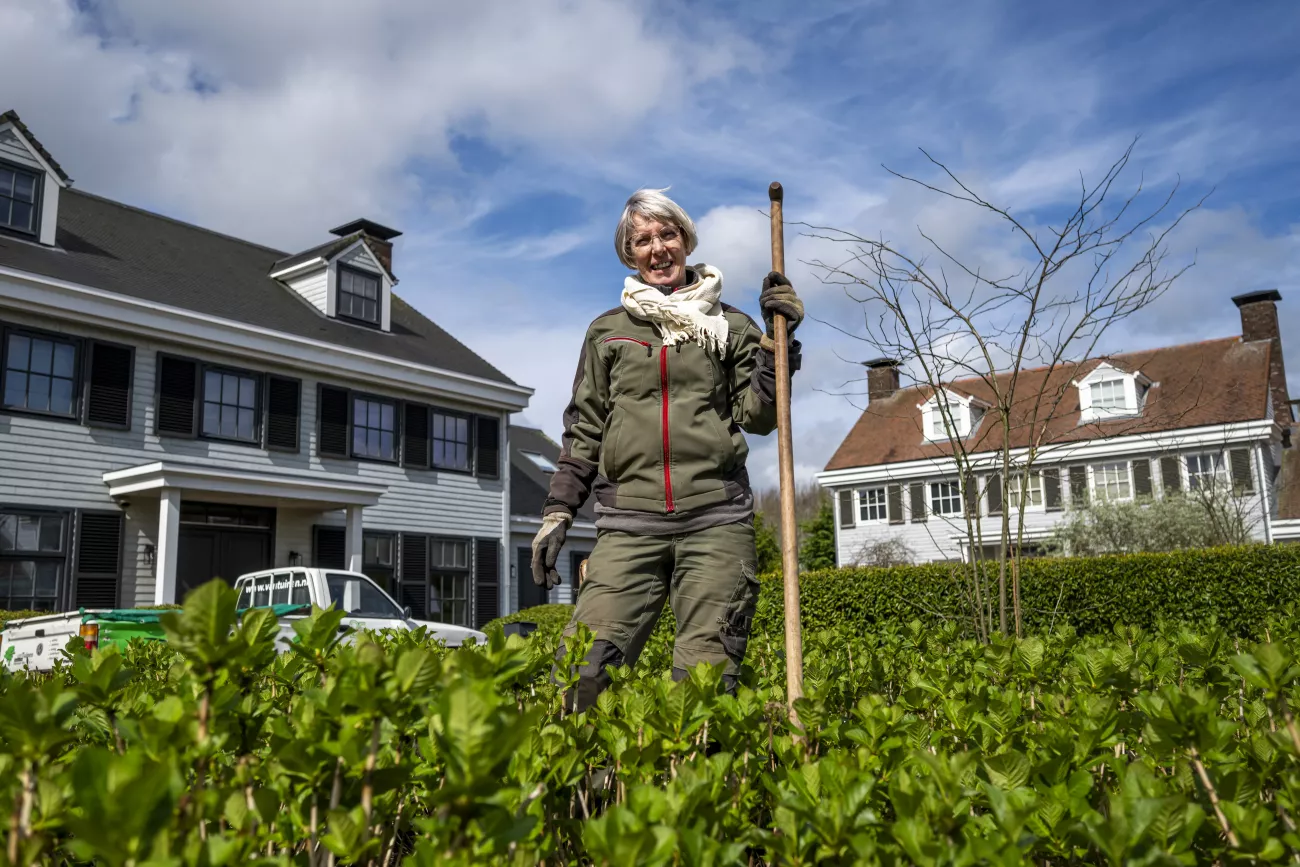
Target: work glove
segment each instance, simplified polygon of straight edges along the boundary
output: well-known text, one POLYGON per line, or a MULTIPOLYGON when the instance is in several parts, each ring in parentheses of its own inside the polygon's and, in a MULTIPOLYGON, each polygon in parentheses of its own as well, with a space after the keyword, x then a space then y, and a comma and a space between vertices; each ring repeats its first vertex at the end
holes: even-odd
POLYGON ((561 584, 561 578, 556 567, 560 553, 566 539, 567 531, 573 520, 573 515, 558 511, 544 516, 541 528, 532 542, 532 570, 534 583, 548 591, 561 584))
POLYGON ((775 336, 774 317, 778 313, 784 316, 787 322, 787 333, 792 334, 804 317, 804 306, 787 278, 779 272, 773 270, 764 278, 760 295, 760 307, 766 327, 766 336, 770 339, 775 336))

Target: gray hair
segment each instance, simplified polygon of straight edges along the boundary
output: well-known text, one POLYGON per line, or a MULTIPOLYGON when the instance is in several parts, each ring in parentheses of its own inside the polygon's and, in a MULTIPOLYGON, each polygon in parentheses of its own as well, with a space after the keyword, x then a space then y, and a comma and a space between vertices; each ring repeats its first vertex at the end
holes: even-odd
POLYGON ((630 247, 633 217, 638 216, 676 225, 682 233, 685 252, 688 256, 697 248, 698 234, 694 223, 684 210, 675 202, 665 195, 666 189, 649 189, 643 188, 635 192, 627 201, 616 228, 614 241, 620 261, 629 268, 636 270, 630 247))

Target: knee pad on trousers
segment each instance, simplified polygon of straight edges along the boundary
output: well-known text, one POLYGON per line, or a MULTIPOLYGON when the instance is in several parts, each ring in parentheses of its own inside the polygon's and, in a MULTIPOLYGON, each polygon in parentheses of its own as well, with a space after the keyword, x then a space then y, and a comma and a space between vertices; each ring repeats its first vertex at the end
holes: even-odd
POLYGON ((580 667, 577 685, 568 698, 566 703, 571 712, 582 712, 594 705, 598 697, 609 685, 611 681, 606 668, 620 666, 624 660, 624 654, 613 642, 603 639, 596 639, 580 667))

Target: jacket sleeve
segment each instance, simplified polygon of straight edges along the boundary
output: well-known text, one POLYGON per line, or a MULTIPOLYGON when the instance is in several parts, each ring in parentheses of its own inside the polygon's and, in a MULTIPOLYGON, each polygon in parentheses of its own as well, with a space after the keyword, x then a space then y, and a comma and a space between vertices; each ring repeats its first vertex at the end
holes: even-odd
MULTIPOLYGON (((776 383, 774 354, 761 347, 762 333, 753 320, 746 317, 744 327, 734 334, 730 358, 729 379, 732 419, 747 433, 763 436, 772 432, 776 425, 775 389, 776 383)), ((801 347, 799 341, 790 338, 788 356, 791 374, 799 369, 801 362, 801 347)))
POLYGON ((572 396, 563 418, 562 451, 550 484, 549 495, 543 507, 543 515, 564 511, 574 516, 589 497, 598 469, 601 445, 608 416, 609 372, 594 343, 590 328, 583 343, 574 380, 572 396))

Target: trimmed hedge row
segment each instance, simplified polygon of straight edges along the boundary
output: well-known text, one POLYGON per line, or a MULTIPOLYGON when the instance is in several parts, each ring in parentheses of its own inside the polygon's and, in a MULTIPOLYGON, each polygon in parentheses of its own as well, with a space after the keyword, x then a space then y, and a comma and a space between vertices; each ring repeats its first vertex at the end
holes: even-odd
MULTIPOLYGON (((1300 545, 1253 545, 1248 546, 1084 558, 1043 558, 1021 562, 1021 598, 1025 632, 1042 632, 1067 623, 1083 634, 1105 633, 1120 623, 1151 628, 1161 621, 1205 622, 1212 618, 1234 635, 1256 636, 1271 615, 1300 600, 1300 545)), ((947 563, 880 568, 851 568, 804 573, 800 578, 801 618, 805 631, 846 627, 865 630, 881 623, 937 623, 946 619, 969 624, 970 614, 962 589, 970 573, 947 563)), ((778 633, 783 629, 783 594, 779 574, 763 576, 754 630, 778 633)), ((573 610, 571 605, 547 605, 518 612, 493 623, 532 621, 545 629, 561 629, 573 610)), ((991 579, 996 577, 996 563, 988 563, 991 579)))

